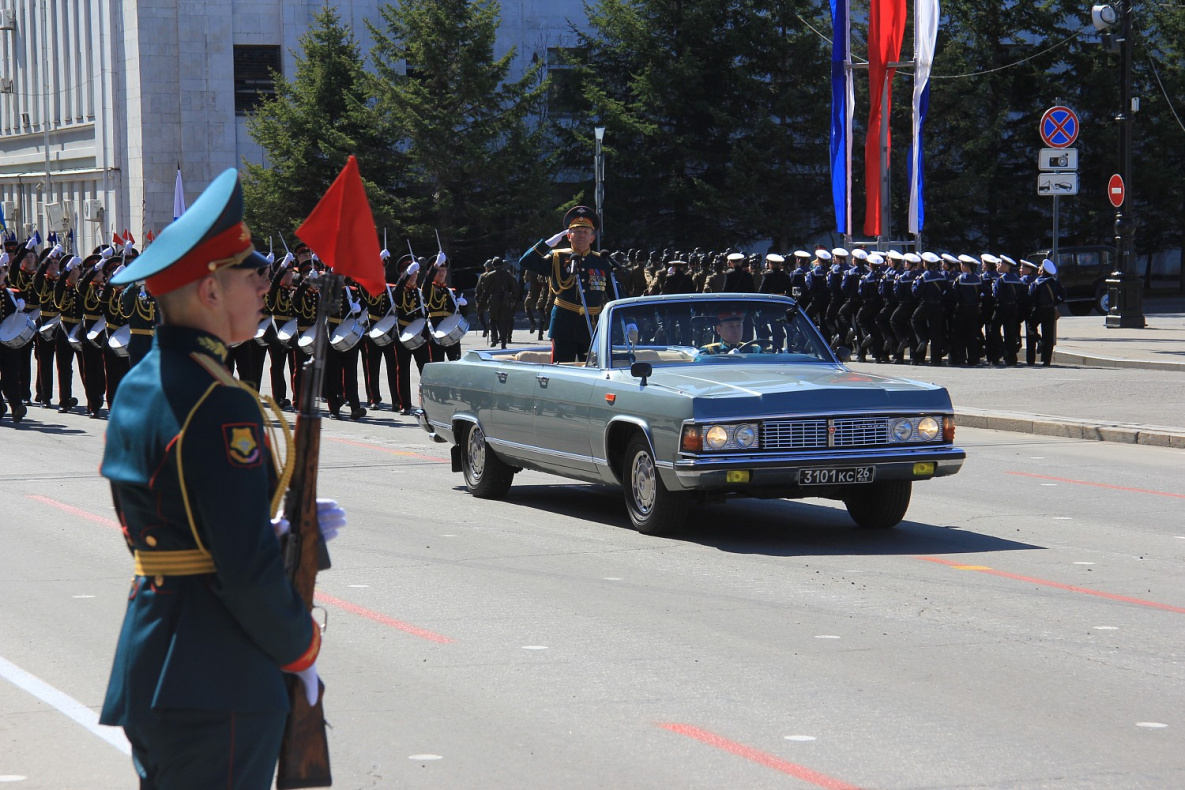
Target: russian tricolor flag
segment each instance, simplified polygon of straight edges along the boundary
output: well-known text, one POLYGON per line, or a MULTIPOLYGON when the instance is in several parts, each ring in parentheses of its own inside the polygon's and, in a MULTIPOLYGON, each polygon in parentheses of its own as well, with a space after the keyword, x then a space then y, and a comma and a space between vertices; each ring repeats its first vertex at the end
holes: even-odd
POLYGON ((910 181, 909 232, 915 235, 920 234, 924 224, 924 150, 922 144, 922 132, 928 108, 930 78, 935 52, 940 13, 939 0, 915 0, 915 77, 913 95, 913 134, 908 166, 910 181))

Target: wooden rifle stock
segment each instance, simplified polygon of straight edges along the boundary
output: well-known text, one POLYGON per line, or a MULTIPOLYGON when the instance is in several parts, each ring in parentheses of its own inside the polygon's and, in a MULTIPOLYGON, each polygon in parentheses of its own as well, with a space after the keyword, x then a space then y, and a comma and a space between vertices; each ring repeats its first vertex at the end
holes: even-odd
MULTIPOLYGON (((300 395, 300 410, 296 422, 294 448, 296 466, 285 497, 284 512, 292 525, 284 547, 285 564, 291 580, 307 608, 313 608, 317 572, 330 567, 328 552, 320 533, 317 515, 317 484, 321 422, 318 407, 324 373, 328 312, 340 300, 342 277, 335 275, 323 275, 324 282, 318 304, 313 358, 307 362, 300 395)), ((319 689, 317 702, 312 707, 308 704, 301 679, 294 674, 287 678, 290 708, 281 746, 276 784, 277 790, 332 786, 326 728, 322 704, 324 685, 319 689)))

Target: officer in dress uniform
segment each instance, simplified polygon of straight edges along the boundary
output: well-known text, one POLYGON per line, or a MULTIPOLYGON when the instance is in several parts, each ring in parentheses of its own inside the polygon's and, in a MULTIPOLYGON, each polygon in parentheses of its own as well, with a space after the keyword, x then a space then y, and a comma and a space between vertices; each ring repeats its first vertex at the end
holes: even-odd
POLYGON ((1035 280, 1030 287, 1030 298, 1033 310, 1031 319, 1039 331, 1039 343, 1041 359, 1041 365, 1047 367, 1051 364, 1057 337, 1056 331, 1058 314, 1057 306, 1065 301, 1065 291, 1056 278, 1057 270, 1056 264, 1051 259, 1044 259, 1035 280))
POLYGON ((699 348, 699 353, 706 355, 716 355, 750 353, 765 353, 770 346, 768 340, 744 340, 744 327, 748 322, 748 318, 742 311, 729 310, 718 313, 715 327, 719 340, 699 348))
POLYGON ((551 313, 549 336, 552 341, 552 362, 584 361, 591 341, 590 326, 599 315, 605 302, 612 298, 609 267, 602 263, 600 253, 591 248, 600 224, 595 211, 585 206, 577 206, 567 212, 564 219, 564 230, 548 239, 541 240, 525 252, 520 261, 520 267, 548 277, 550 290, 555 297, 555 305, 551 313), (571 246, 556 248, 565 237, 571 246))
MULTIPOLYGON (((229 343, 250 340, 260 319, 267 286, 266 260, 255 252, 242 217, 242 194, 235 170, 220 175, 182 217, 166 228, 145 253, 112 279, 119 286, 145 280, 164 316, 149 353, 125 376, 112 406, 100 472, 110 480, 114 506, 136 569, 99 722, 125 728, 141 787, 270 789, 289 705, 283 672, 297 673, 312 704, 320 693, 315 663, 321 643, 320 630, 285 574, 278 536, 287 526, 277 513, 284 493, 277 483, 296 460, 273 444, 272 416, 284 420, 277 407, 267 414, 257 392, 232 377, 226 367, 229 343)), ((344 524, 344 512, 334 504, 317 507, 321 530, 327 540, 344 524)))

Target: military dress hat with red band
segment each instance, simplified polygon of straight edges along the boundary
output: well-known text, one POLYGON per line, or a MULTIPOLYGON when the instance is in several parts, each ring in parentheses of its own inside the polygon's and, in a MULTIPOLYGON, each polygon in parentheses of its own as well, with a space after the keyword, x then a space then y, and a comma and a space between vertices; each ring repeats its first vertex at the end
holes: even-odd
POLYGON ((218 176, 181 216, 163 230, 146 250, 110 280, 113 285, 124 285, 145 280, 149 292, 154 295, 169 293, 222 268, 263 268, 269 265, 267 259, 256 251, 252 243, 250 232, 243 221, 243 198, 238 172, 229 168, 218 176))
POLYGON ((586 206, 576 206, 571 209, 565 214, 564 221, 564 227, 569 229, 577 227, 582 227, 589 228, 595 231, 599 229, 599 220, 594 210, 586 206))

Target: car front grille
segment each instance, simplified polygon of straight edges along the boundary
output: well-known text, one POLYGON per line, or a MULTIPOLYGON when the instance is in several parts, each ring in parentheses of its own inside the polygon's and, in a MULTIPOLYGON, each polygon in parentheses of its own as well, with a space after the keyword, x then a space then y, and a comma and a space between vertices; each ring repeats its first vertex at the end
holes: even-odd
POLYGON ((890 444, 889 431, 890 417, 848 417, 835 419, 769 420, 761 424, 761 449, 766 450, 784 450, 813 449, 833 447, 864 447, 890 444))

